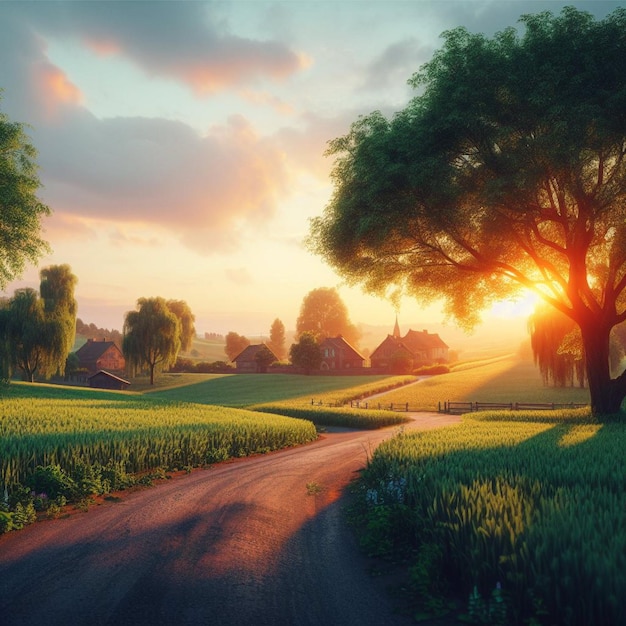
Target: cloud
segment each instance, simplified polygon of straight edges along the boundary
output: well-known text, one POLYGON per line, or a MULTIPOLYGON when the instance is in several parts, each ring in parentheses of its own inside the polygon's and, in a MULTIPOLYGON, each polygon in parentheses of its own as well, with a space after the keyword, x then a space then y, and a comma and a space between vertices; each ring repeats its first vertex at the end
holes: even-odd
POLYGON ((187 124, 162 119, 120 118, 101 120, 77 112, 66 125, 58 124, 37 131, 45 201, 57 212, 105 222, 145 224, 174 234, 184 244, 203 254, 235 250, 246 230, 255 229, 273 217, 278 199, 288 193, 289 183, 282 152, 268 140, 260 137, 242 116, 232 116, 225 125, 214 126, 205 137, 198 136, 187 124))
POLYGON ((433 50, 429 45, 424 45, 414 38, 409 38, 392 44, 385 48, 382 53, 369 63, 365 70, 364 78, 361 90, 379 90, 404 84, 421 65, 431 58, 433 50))
POLYGON ((242 286, 249 285, 253 283, 252 277, 247 269, 243 267, 237 268, 231 268, 225 270, 225 275, 227 279, 233 283, 238 286, 242 286))
POLYGON ((220 4, 208 2, 56 2, 52 3, 22 3, 18 11, 41 36, 51 38, 72 37, 97 54, 108 56, 122 56, 140 68, 148 75, 169 78, 185 84, 200 96, 265 79, 280 81, 307 66, 307 58, 276 40, 257 40, 232 34, 226 15, 221 14, 220 4))

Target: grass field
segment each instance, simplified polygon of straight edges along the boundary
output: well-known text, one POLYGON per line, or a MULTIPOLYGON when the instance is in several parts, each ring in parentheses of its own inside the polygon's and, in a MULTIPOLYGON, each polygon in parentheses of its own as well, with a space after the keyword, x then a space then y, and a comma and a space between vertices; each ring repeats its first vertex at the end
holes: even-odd
POLYGON ((361 540, 368 553, 380 556, 409 555, 406 586, 411 591, 416 613, 432 615, 449 611, 448 597, 461 597, 466 622, 480 624, 566 624, 572 626, 626 623, 626 463, 626 426, 621 419, 600 424, 584 409, 573 411, 483 413, 464 417, 460 425, 440 430, 408 433, 385 442, 377 449, 360 482, 361 540))
POLYGON ((497 402, 513 403, 518 402, 547 403, 565 404, 570 403, 580 404, 589 402, 588 390, 575 387, 561 388, 545 387, 537 368, 531 361, 524 361, 515 356, 510 356, 505 358, 480 362, 474 365, 467 363, 449 373, 428 378, 413 385, 392 390, 377 397, 375 401, 384 405, 409 403, 411 409, 427 411, 437 410, 438 404, 446 401, 497 402))
POLYGON ((283 374, 271 374, 257 375, 253 374, 211 375, 186 375, 184 386, 178 385, 150 392, 150 396, 170 400, 235 407, 244 407, 300 398, 302 402, 309 403, 311 399, 322 400, 326 403, 343 394, 344 390, 365 385, 374 385, 375 390, 379 386, 380 382, 390 378, 389 376, 314 376, 283 374), (193 382, 193 376, 198 376, 197 382, 193 382))

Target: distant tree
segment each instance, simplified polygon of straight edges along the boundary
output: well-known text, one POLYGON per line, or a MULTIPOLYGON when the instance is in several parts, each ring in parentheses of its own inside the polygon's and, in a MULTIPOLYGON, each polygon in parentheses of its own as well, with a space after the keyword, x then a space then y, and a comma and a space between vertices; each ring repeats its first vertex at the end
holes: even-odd
POLYGON ((177 317, 169 308, 165 299, 158 297, 153 298, 140 298, 137 302, 138 310, 129 312, 125 315, 123 345, 123 352, 131 371, 136 371, 144 366, 149 369, 150 383, 153 386, 155 373, 175 364, 181 343, 180 323, 177 317))
POLYGON ((54 265, 40 270, 40 295, 43 300, 45 315, 50 319, 54 319, 61 325, 64 340, 63 353, 59 355, 60 370, 64 370, 65 362, 73 347, 76 333, 76 324, 77 302, 74 296, 75 287, 78 281, 77 277, 73 274, 69 265, 54 265))
POLYGON ((243 336, 231 331, 226 335, 225 346, 225 352, 229 359, 231 361, 247 347, 250 345, 250 340, 244 336, 243 336))
POLYGON ((269 344, 270 348, 278 358, 279 360, 283 360, 286 355, 286 340, 285 327, 283 323, 280 319, 276 318, 272 324, 270 329, 269 344))
POLYGON ((188 352, 191 347, 191 343, 196 335, 196 327, 193 325, 196 319, 189 306, 184 300, 167 300, 167 307, 178 319, 180 323, 180 349, 184 352, 188 352))
POLYGON ((305 332, 312 332, 319 343, 326 338, 341 335, 350 343, 355 346, 358 342, 360 334, 357 328, 350 322, 347 308, 334 288, 318 288, 309 292, 303 300, 296 323, 296 332, 298 337, 305 332))
POLYGON ((264 344, 257 352, 255 356, 255 360, 257 364, 257 371, 261 373, 265 373, 270 365, 276 361, 276 355, 264 344))
POLYGON ((34 383, 36 373, 45 377, 63 368, 68 354, 64 323, 53 316, 46 315, 44 303, 35 290, 28 288, 16 290, 14 296, 10 301, 4 316, 6 337, 11 356, 11 364, 22 371, 24 379, 34 383))
POLYGON ((611 330, 626 318, 626 10, 622 6, 598 22, 591 14, 566 6, 558 17, 548 12, 523 15, 521 31, 510 28, 489 37, 458 28, 445 32, 443 46, 409 81, 417 93, 405 108, 389 118, 377 111, 354 122, 349 133, 330 142, 328 154, 336 156, 332 177, 336 188, 323 216, 312 221, 310 247, 352 284, 362 284, 368 292, 383 295, 400 291, 424 302, 444 301, 447 313, 468 327, 480 321, 480 312, 495 302, 529 289, 580 326, 592 412, 599 417, 618 413, 626 394, 626 372, 612 379, 609 360, 611 330))
POLYGON ((312 371, 319 370, 321 365, 322 359, 320 346, 314 333, 309 331, 304 331, 299 337, 299 341, 291 345, 290 350, 290 359, 292 364, 303 369, 307 375, 312 371))
POLYGON ((40 237, 42 217, 50 214, 50 209, 39 200, 36 194, 41 185, 37 172, 38 168, 35 161, 37 153, 24 131, 23 124, 10 121, 6 114, 0 112, 0 288, 4 289, 10 281, 20 276, 27 262, 36 263, 44 252, 49 250, 48 244, 40 237))
POLYGON ((545 385, 553 385, 557 387, 572 386, 577 379, 580 386, 584 386, 584 357, 582 349, 582 342, 578 327, 572 320, 551 307, 543 306, 538 306, 529 318, 528 323, 532 351, 535 363, 539 368, 545 385))

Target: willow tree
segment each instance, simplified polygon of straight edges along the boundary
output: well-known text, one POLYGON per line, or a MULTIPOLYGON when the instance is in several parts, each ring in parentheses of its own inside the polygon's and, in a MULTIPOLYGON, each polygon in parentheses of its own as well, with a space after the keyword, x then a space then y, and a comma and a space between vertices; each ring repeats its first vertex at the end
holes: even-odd
POLYGON ((5 311, 3 317, 5 324, 4 330, 11 358, 12 366, 21 370, 26 381, 34 382, 36 374, 46 377, 63 368, 68 354, 63 324, 54 316, 46 315, 44 302, 35 290, 28 288, 16 290, 5 311))
POLYGON ((356 121, 347 135, 331 141, 328 154, 335 156, 333 196, 323 215, 313 220, 309 245, 352 283, 363 285, 367 291, 384 295, 399 290, 426 301, 444 300, 448 314, 470 327, 480 319, 480 311, 492 303, 530 289, 580 327, 593 414, 617 413, 626 394, 626 373, 612 379, 609 367, 609 337, 612 327, 626 319, 626 10, 619 8, 601 22, 569 6, 558 17, 548 13, 522 16, 523 33, 510 28, 490 38, 460 28, 444 33, 444 46, 412 77, 410 84, 419 91, 406 108, 388 120, 377 111, 356 121))
POLYGON ((528 322, 531 344, 535 363, 539 368, 545 385, 553 384, 558 387, 573 386, 576 380, 582 388, 585 382, 584 357, 579 329, 573 321, 552 307, 545 306, 537 308, 529 318, 528 322))
POLYGON ((170 309, 165 299, 158 297, 153 298, 140 298, 137 302, 137 310, 128 312, 125 317, 123 333, 123 352, 131 372, 145 367, 149 368, 150 384, 153 385, 155 373, 175 364, 181 343, 180 323, 177 317, 170 309))
POLYGON ((62 369, 75 341, 76 329, 77 302, 74 296, 74 292, 78 279, 72 272, 68 264, 48 266, 40 271, 40 295, 43 301, 45 314, 49 319, 54 319, 60 324, 63 342, 61 352, 58 356, 59 369, 62 369))
POLYGON ((180 325, 180 341, 181 343, 180 350, 185 351, 189 351, 192 345, 192 341, 196 334, 195 323, 195 317, 186 301, 180 300, 168 300, 167 305, 170 311, 175 314, 179 321, 180 325))

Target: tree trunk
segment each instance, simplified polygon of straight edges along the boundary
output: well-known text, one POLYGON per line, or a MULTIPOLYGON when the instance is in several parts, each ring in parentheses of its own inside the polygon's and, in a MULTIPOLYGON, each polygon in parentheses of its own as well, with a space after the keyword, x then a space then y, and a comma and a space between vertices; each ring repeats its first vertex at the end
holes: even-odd
POLYGON ((154 372, 155 366, 154 364, 150 364, 150 385, 152 386, 154 383, 154 372))
POLYGON ((587 377, 588 381, 592 415, 599 417, 619 413, 623 401, 626 396, 626 378, 621 376, 616 379, 611 379, 609 360, 609 339, 610 329, 595 323, 581 326, 581 331, 585 355, 587 377))

